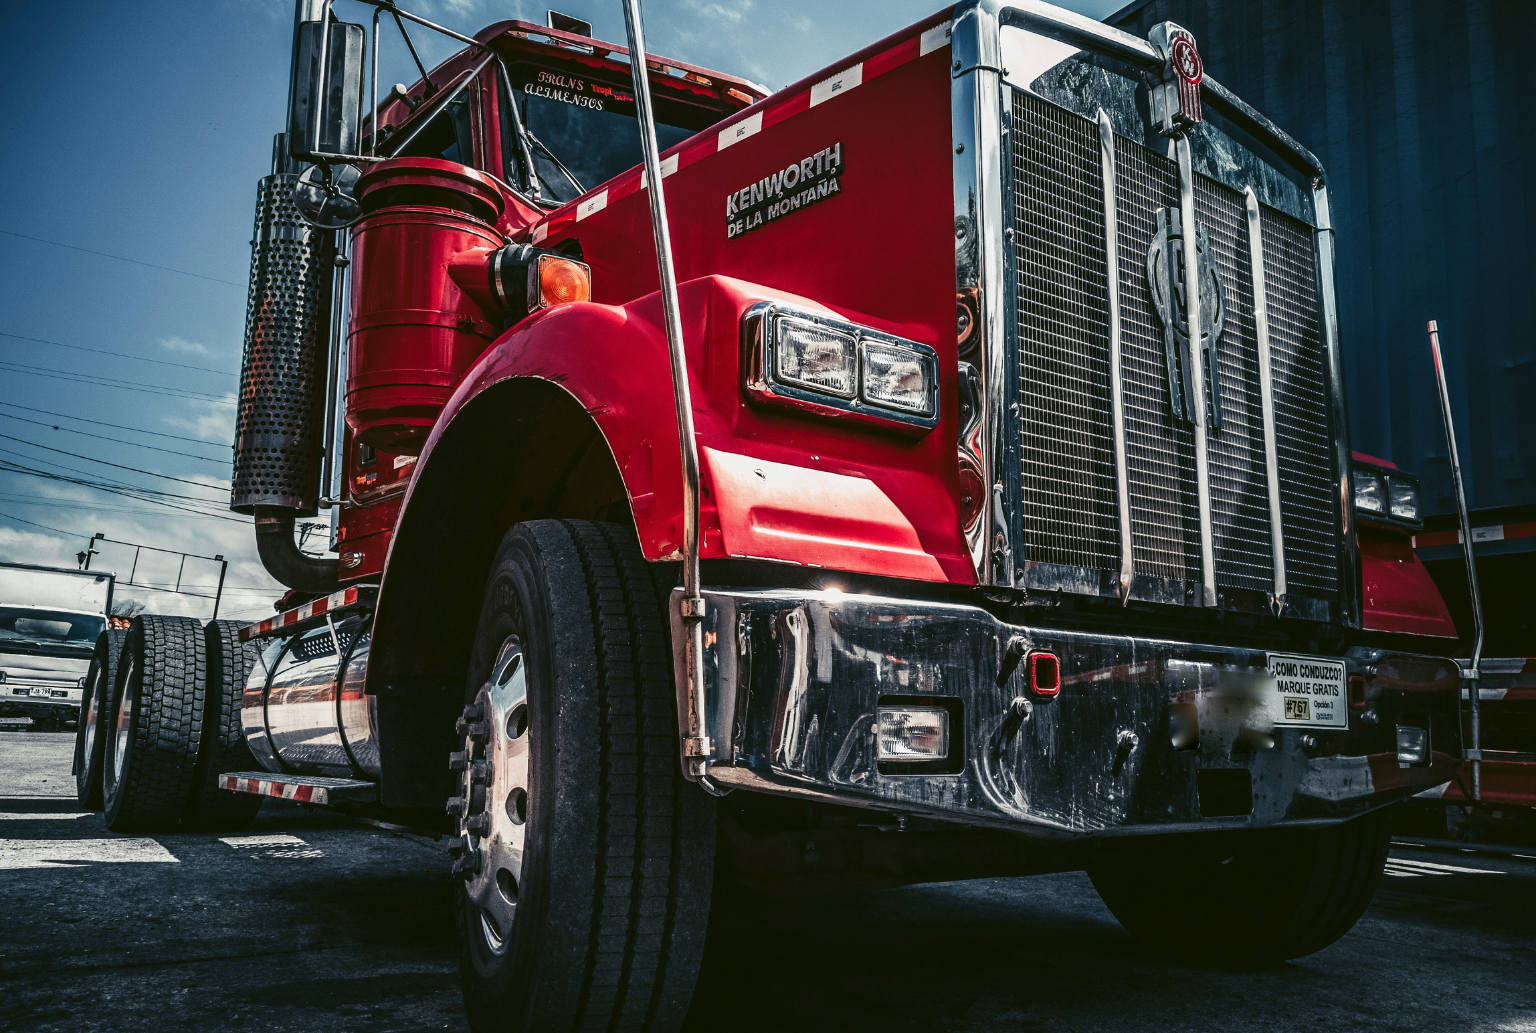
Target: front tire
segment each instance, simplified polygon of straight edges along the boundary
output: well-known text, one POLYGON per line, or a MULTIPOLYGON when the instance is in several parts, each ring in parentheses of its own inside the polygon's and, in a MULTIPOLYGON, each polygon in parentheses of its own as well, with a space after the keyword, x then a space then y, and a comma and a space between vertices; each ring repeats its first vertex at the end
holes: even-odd
POLYGON ((1360 918, 1379 884, 1390 844, 1390 812, 1379 810, 1341 825, 1322 829, 1274 829, 1227 838, 1221 834, 1171 838, 1168 842, 1129 849, 1089 867, 1089 874, 1104 903, 1134 938, 1160 953, 1226 966, 1271 964, 1318 952, 1343 936, 1360 918))
POLYGON ((502 541, 482 602, 461 729, 466 748, 451 764, 460 774, 460 794, 448 803, 461 831, 455 869, 465 881, 455 898, 461 976, 470 1027, 478 1031, 645 1028, 661 1033, 678 1028, 686 1015, 702 955, 714 864, 714 801, 681 776, 670 659, 664 619, 632 529, 580 521, 536 521, 515 526, 502 541))
POLYGON ((200 745, 206 686, 206 649, 200 623, 193 618, 141 615, 130 626, 119 662, 103 762, 105 815, 108 826, 115 832, 172 831, 178 824, 194 786, 195 768, 200 745))
POLYGON ((86 678, 76 730, 77 734, 74 768, 77 781, 77 800, 81 809, 99 811, 103 809, 102 771, 105 736, 101 734, 103 719, 107 714, 116 680, 117 663, 126 634, 124 630, 104 630, 97 640, 86 678))

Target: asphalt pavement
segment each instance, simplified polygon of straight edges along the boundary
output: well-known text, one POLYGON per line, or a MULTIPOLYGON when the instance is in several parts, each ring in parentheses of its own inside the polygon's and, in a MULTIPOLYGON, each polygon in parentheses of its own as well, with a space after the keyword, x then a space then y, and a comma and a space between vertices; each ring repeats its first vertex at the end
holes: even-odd
MULTIPOLYGON (((1149 955, 1132 944, 1081 874, 923 886, 818 900, 734 900, 716 909, 710 953, 689 1027, 695 1030, 992 1033, 1356 1030, 1536 1033, 1536 856, 1398 846, 1376 899, 1358 926, 1337 944, 1307 959, 1255 971, 1213 969, 1149 955)), ((238 834, 119 836, 73 805, 72 734, 0 733, 0 1030, 78 1033, 199 1030, 406 1031, 464 1029, 456 974, 447 855, 442 844, 269 800, 253 826, 238 834)))

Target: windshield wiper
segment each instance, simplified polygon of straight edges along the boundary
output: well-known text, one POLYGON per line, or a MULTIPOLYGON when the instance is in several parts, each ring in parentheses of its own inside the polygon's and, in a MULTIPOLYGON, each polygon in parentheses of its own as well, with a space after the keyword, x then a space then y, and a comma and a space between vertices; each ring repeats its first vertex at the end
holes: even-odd
POLYGON ((15 645, 38 648, 41 648, 42 644, 34 640, 17 638, 7 638, 5 639, 0 639, 0 647, 15 645))
POLYGON ((585 193, 586 189, 551 150, 529 130, 524 129, 528 139, 542 151, 556 167, 575 188, 578 195, 585 193))

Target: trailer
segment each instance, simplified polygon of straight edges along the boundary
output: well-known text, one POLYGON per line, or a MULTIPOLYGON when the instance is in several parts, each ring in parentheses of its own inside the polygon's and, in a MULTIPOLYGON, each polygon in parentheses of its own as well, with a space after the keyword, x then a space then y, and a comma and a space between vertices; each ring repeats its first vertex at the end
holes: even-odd
POLYGON ((104 800, 113 829, 171 828, 214 800, 283 798, 451 837, 462 983, 472 1029, 678 1027, 688 1011, 717 880, 769 893, 818 893, 950 879, 1082 870, 1138 941, 1188 957, 1260 964, 1319 951, 1354 925, 1382 875, 1393 803, 1456 779, 1462 765, 1456 666, 1431 635, 1367 622, 1336 306, 1329 186, 1314 155, 1204 71, 1196 36, 1170 22, 1133 35, 1042 4, 967 0, 778 91, 645 52, 636 0, 626 2, 627 46, 601 40, 571 18, 489 25, 444 64, 378 96, 379 12, 421 31, 448 31, 390 4, 372 4, 372 26, 334 19, 330 0, 300 0, 288 124, 259 191, 231 508, 252 515, 263 564, 295 593, 285 611, 230 636, 166 618, 136 620, 119 655, 104 800), (335 559, 302 555, 293 523, 326 508, 333 516, 335 559), (213 719, 186 705, 200 683, 213 719))

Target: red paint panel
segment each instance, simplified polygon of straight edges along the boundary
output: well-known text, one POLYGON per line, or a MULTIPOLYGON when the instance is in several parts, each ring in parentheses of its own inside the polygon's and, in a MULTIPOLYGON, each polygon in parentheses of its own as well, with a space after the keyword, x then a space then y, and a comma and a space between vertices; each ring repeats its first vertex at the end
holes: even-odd
POLYGON ((1429 573, 1415 553, 1409 536, 1403 533, 1362 524, 1359 529, 1361 556, 1363 623, 1368 630, 1451 638, 1457 637, 1456 629, 1443 600, 1429 573))
MULTIPOLYGON (((1492 805, 1536 807, 1536 763, 1484 760, 1481 766, 1481 801, 1484 806, 1492 805)), ((1440 798, 1445 802, 1463 803, 1469 800, 1469 794, 1459 781, 1452 781, 1440 798)), ((1469 765, 1468 772, 1464 777, 1470 779, 1469 765)))
POLYGON ((894 502, 869 479, 762 460, 705 447, 701 455, 710 479, 725 553, 737 557, 778 559, 837 569, 878 570, 891 576, 943 581, 943 569, 923 549, 914 528, 894 502))

